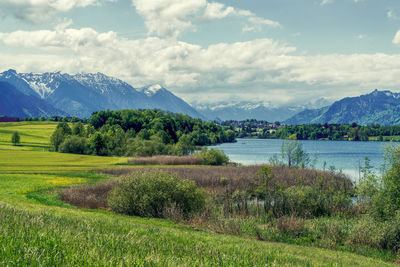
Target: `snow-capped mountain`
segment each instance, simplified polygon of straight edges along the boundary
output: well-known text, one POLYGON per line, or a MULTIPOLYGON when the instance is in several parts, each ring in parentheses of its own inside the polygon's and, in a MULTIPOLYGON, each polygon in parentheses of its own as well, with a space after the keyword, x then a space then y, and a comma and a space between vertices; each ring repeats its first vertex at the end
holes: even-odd
POLYGON ((101 73, 91 74, 78 74, 74 75, 59 73, 61 72, 39 74, 27 73, 18 73, 14 70, 8 70, 0 74, 0 80, 9 83, 19 90, 23 94, 37 97, 45 101, 56 109, 62 111, 71 116, 86 117, 90 117, 91 113, 98 110, 141 109, 156 108, 177 113, 183 113, 193 117, 202 118, 202 115, 181 99, 159 85, 150 86, 143 88, 137 90, 127 83, 119 79, 107 76, 101 73))
POLYGON ((307 108, 318 108, 325 105, 330 102, 326 99, 318 99, 312 102, 303 105, 274 107, 270 104, 258 101, 259 102, 243 101, 227 101, 210 104, 198 104, 200 103, 193 104, 195 108, 210 120, 242 120, 251 119, 264 120, 272 122, 277 121, 283 121, 304 110, 307 108))

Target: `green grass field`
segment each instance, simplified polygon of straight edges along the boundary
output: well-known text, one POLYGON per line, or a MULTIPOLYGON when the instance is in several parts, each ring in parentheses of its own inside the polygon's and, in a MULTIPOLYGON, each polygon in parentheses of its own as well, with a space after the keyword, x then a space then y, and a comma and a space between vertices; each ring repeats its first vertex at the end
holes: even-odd
POLYGON ((220 235, 174 223, 168 220, 139 218, 116 215, 106 211, 81 210, 62 203, 56 193, 42 194, 43 189, 51 192, 59 188, 76 184, 90 183, 109 178, 88 171, 100 168, 108 168, 127 162, 125 158, 85 156, 47 152, 49 136, 57 124, 45 122, 29 123, 0 123, 0 266, 267 266, 323 266, 391 266, 380 260, 342 252, 299 246, 258 241, 253 239, 226 235, 220 235), (11 134, 17 130, 21 135, 22 146, 13 147, 10 142, 11 134))

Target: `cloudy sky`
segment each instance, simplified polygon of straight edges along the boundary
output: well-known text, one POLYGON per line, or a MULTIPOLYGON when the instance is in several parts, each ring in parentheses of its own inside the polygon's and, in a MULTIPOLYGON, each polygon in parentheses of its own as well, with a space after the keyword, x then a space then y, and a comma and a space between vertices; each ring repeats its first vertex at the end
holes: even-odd
POLYGON ((376 88, 400 91, 400 0, 219 0, 215 1, 201 0, 0 0, 0 72, 12 68, 20 72, 47 72, 60 71, 69 73, 90 72, 100 72, 123 79, 136 87, 158 83, 190 102, 214 102, 231 99, 260 100, 277 105, 301 104, 323 97, 333 99, 367 93, 376 88))

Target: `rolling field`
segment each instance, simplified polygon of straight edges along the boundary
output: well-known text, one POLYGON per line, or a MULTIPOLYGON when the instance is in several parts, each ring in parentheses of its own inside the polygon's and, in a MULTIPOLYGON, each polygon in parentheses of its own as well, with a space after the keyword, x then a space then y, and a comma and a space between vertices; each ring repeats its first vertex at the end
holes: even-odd
POLYGON ((0 123, 0 266, 267 266, 323 266, 391 266, 390 263, 349 253, 291 245, 265 242, 228 235, 220 235, 174 223, 168 220, 139 218, 116 215, 106 211, 81 210, 63 203, 59 199, 57 194, 52 192, 58 188, 78 184, 95 182, 109 177, 86 172, 95 169, 112 167, 128 161, 124 158, 85 156, 48 152, 48 139, 57 124, 45 122, 29 123, 0 123), (15 147, 10 144, 11 134, 15 131, 20 131, 22 145, 15 147), (51 192, 44 195, 43 190, 51 192))
POLYGON ((3 150, 41 150, 41 151, 49 149, 49 138, 52 133, 57 126, 57 122, 11 122, 9 123, 0 123, 0 149, 3 150), (21 137, 21 142, 20 146, 15 147, 11 145, 10 139, 14 131, 18 131, 21 137))

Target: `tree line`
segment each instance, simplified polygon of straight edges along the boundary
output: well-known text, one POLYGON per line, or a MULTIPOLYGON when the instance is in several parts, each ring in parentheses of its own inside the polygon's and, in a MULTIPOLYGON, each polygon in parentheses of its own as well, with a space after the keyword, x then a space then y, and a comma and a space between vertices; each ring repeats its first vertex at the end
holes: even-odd
POLYGON ((372 140, 381 141, 390 141, 393 136, 400 136, 400 125, 383 126, 378 124, 372 124, 364 126, 355 123, 349 124, 329 124, 291 125, 282 125, 276 122, 274 123, 269 123, 264 121, 250 120, 244 121, 230 121, 221 123, 225 128, 235 130, 236 137, 240 138, 253 137, 269 139, 281 139, 304 140, 341 140, 364 141, 372 140))

